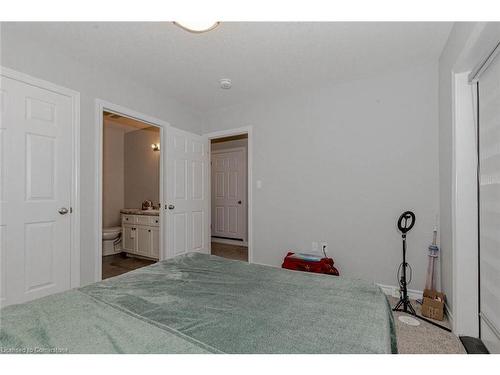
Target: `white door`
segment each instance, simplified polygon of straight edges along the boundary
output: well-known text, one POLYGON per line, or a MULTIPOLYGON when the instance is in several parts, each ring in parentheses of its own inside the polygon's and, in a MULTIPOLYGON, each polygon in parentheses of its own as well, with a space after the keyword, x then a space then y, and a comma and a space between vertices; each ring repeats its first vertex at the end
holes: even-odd
POLYGON ((208 172, 208 139, 201 136, 170 127, 167 129, 166 164, 165 182, 166 190, 166 230, 165 234, 166 240, 166 254, 167 258, 193 251, 209 253, 209 219, 208 172))
POLYGON ((71 288, 71 208, 73 137, 73 105, 70 97, 10 78, 1 76, 1 107, 0 143, 1 147, 1 185, 0 197, 2 213, 0 227, 2 266, 2 305, 20 303, 65 290, 71 288))
POLYGON ((247 218, 246 211, 246 176, 247 172, 246 161, 246 155, 244 147, 236 149, 213 151, 211 158, 212 182, 212 236, 223 238, 246 241, 247 218))

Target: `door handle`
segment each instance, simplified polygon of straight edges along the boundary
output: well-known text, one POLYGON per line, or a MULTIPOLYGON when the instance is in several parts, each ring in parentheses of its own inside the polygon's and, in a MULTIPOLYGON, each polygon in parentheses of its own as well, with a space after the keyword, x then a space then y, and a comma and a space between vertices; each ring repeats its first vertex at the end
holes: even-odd
POLYGON ((70 211, 65 207, 63 207, 59 209, 58 212, 59 214, 64 215, 68 213, 70 211))
POLYGON ((242 202, 241 199, 240 201, 239 199, 238 204, 240 204, 241 206, 242 202))
POLYGON ((169 204, 168 207, 169 210, 171 210, 175 209, 175 205, 171 204, 169 204))

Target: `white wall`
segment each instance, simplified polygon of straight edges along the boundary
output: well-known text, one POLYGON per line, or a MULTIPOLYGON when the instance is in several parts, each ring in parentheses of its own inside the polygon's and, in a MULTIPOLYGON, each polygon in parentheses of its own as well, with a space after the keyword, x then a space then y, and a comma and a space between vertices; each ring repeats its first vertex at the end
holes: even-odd
POLYGON ((394 222, 405 209, 415 210, 417 221, 415 227, 409 235, 409 260, 414 270, 411 288, 423 290, 428 248, 438 211, 438 71, 437 63, 423 66, 370 79, 352 82, 308 92, 299 92, 280 97, 264 97, 258 102, 244 104, 210 113, 207 119, 205 133, 250 125, 254 127, 254 147, 253 181, 262 180, 262 189, 254 189, 254 262, 280 266, 283 256, 290 249, 310 251, 312 241, 328 240, 330 252, 343 274, 396 286, 396 270, 401 260, 401 239, 394 222))
POLYGON ((81 233, 81 280, 83 285, 94 281, 95 245, 95 223, 96 215, 95 210, 97 198, 96 185, 96 162, 95 99, 97 98, 121 105, 168 122, 173 126, 197 133, 201 132, 201 117, 190 108, 154 91, 140 83, 114 73, 112 66, 84 66, 78 61, 66 57, 63 51, 48 41, 44 43, 36 43, 2 28, 1 33, 1 65, 80 92, 81 96, 81 138, 80 142, 81 156, 81 233))
POLYGON ((124 189, 124 177, 125 173, 124 164, 124 139, 125 129, 118 126, 108 125, 105 120, 103 131, 103 182, 102 223, 104 227, 120 226, 121 222, 120 209, 124 208, 124 202, 125 198, 124 189))
POLYGON ((152 151, 151 144, 160 144, 160 128, 152 127, 125 133, 125 208, 141 208, 143 200, 151 200, 156 207, 159 204, 160 194, 160 158, 161 152, 152 151))

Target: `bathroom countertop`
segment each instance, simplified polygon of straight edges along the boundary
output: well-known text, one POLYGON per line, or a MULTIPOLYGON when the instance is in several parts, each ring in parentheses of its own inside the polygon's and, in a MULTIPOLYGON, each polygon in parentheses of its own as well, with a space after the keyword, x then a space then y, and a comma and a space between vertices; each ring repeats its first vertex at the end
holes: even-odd
POLYGON ((159 216, 159 210, 157 209, 153 210, 149 210, 133 209, 126 208, 120 210, 120 213, 124 214, 139 215, 155 216, 159 216))

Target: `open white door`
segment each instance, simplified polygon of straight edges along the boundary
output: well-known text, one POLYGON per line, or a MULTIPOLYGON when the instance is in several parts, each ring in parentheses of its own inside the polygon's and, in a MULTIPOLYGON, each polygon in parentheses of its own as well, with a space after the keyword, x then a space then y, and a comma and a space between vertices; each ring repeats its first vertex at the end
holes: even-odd
POLYGON ((165 175, 166 197, 165 207, 166 213, 166 228, 165 232, 166 252, 165 257, 168 258, 193 251, 208 253, 210 248, 209 238, 210 234, 209 229, 210 222, 209 217, 209 211, 210 199, 208 191, 209 183, 208 165, 209 149, 209 142, 207 138, 171 127, 167 131, 165 152, 166 158, 166 171, 165 175))

